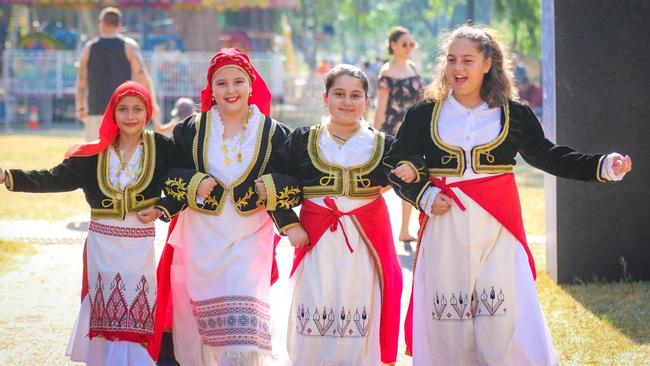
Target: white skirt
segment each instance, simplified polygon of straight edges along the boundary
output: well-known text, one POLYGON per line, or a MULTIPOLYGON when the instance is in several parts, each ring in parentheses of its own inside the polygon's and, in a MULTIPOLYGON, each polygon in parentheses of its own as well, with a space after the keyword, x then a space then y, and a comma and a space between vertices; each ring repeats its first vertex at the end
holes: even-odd
POLYGON ((122 331, 146 335, 152 334, 156 293, 154 242, 155 229, 153 223, 141 224, 134 214, 122 220, 91 220, 86 247, 88 286, 89 293, 84 297, 70 337, 66 354, 72 361, 85 363, 89 365, 155 365, 144 346, 138 343, 123 341, 113 341, 98 337, 88 338, 90 328, 100 331, 122 331))
POLYGON ((205 215, 188 209, 182 213, 170 238, 170 244, 174 246, 174 255, 171 270, 171 284, 173 307, 173 338, 175 357, 183 365, 262 365, 271 355, 270 314, 269 296, 274 234, 273 224, 265 210, 249 216, 240 215, 230 201, 226 201, 222 213, 218 216, 205 215))
MULTIPOLYGON (((378 274, 372 257, 350 216, 342 216, 340 220, 345 231, 353 252, 351 253, 346 243, 340 225, 334 233, 328 229, 313 248, 305 256, 294 274, 295 286, 289 319, 288 334, 288 350, 293 364, 297 366, 319 366, 323 365, 342 366, 380 365, 379 331, 381 316, 381 290, 378 274)), ((366 200, 354 200, 344 197, 340 197, 334 200, 340 211, 347 212, 367 204, 366 200)))
POLYGON ((426 224, 418 254, 414 277, 413 314, 413 362, 414 366, 449 365, 469 366, 478 365, 518 366, 523 365, 557 365, 558 363, 538 299, 525 250, 512 234, 474 201, 459 189, 452 188, 467 210, 462 212, 456 204, 444 215, 431 217, 426 224))

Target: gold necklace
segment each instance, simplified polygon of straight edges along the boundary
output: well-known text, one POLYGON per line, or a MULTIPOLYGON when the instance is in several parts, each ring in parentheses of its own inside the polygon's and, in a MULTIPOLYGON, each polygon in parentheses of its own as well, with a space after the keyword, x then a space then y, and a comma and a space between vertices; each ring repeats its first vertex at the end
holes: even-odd
POLYGON ((361 125, 359 125, 355 131, 346 139, 336 135, 333 132, 329 123, 327 126, 330 135, 335 142, 340 145, 344 145, 347 141, 353 137, 360 131, 361 127, 361 125))
MULTIPOLYGON (((249 108, 247 115, 242 121, 242 130, 239 136, 238 141, 238 147, 235 152, 235 156, 238 163, 241 163, 243 159, 243 155, 242 153, 243 149, 243 145, 245 141, 248 124, 250 118, 252 114, 252 109, 249 108)), ((226 143, 225 128, 224 124, 224 130, 222 134, 222 151, 224 154, 224 165, 231 168, 233 160, 230 156, 230 152, 226 143)))

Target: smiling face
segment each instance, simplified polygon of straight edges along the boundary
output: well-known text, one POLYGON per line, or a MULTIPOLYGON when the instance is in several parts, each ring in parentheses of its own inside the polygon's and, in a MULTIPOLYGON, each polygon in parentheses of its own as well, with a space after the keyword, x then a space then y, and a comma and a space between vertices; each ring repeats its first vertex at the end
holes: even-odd
POLYGON ((354 124, 358 124, 360 119, 364 114, 367 101, 366 91, 361 80, 350 75, 342 74, 336 78, 334 82, 329 89, 324 95, 324 102, 327 108, 331 118, 331 123, 347 125, 354 124))
POLYGON ((411 52, 415 46, 415 44, 410 34, 406 33, 400 36, 395 42, 391 42, 390 44, 393 52, 393 56, 399 58, 407 58, 410 56, 411 52))
POLYGON ((484 75, 489 71, 492 64, 492 60, 488 58, 486 59, 483 53, 477 47, 476 43, 467 39, 459 38, 451 42, 448 48, 446 63, 445 74, 450 86, 453 91, 455 97, 468 100, 480 99, 480 91, 484 79, 484 75))
POLYGON ((120 99, 115 108, 115 119, 121 135, 128 136, 134 136, 141 135, 147 122, 147 111, 144 103, 138 96, 125 96, 120 99))
POLYGON ((246 74, 241 70, 235 67, 224 67, 214 74, 212 81, 212 85, 213 97, 221 115, 237 115, 248 108, 248 101, 252 88, 249 80, 246 74))

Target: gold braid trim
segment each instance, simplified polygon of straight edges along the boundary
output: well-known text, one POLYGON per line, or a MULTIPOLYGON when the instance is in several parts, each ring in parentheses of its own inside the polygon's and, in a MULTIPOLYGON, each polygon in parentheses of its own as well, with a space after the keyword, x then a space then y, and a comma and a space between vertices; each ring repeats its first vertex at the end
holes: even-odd
POLYGON ((5 173, 5 181, 4 183, 8 191, 13 191, 14 187, 13 177, 11 172, 10 170, 6 170, 5 173))
POLYGON ((268 143, 267 146, 264 159, 258 174, 262 173, 265 171, 271 156, 272 152, 272 139, 275 133, 275 128, 276 130, 277 123, 274 119, 270 119, 271 123, 270 125, 269 132, 267 140, 268 143))
POLYGON ((198 186, 204 178, 209 177, 209 175, 204 173, 199 172, 194 174, 190 181, 187 192, 187 202, 190 207, 196 209, 200 208, 196 204, 198 186))
POLYGON ((495 159, 491 152, 505 141, 509 131, 510 117, 509 105, 506 103, 502 108, 502 112, 504 116, 504 124, 502 130, 495 140, 483 145, 472 148, 472 168, 477 173, 509 173, 513 171, 513 165, 509 164, 496 165, 492 165, 495 159), (482 164, 480 157, 483 155, 487 156, 486 159, 489 164, 482 164))
MULTIPOLYGON (((245 196, 235 200, 234 194, 235 188, 242 184, 249 177, 260 158, 264 132, 265 128, 265 121, 266 117, 264 114, 260 113, 254 153, 253 153, 252 158, 245 171, 242 175, 226 189, 230 192, 231 200, 239 212, 243 216, 250 216, 262 209, 260 204, 254 209, 247 211, 242 211, 241 208, 248 204, 248 200, 253 196, 252 187, 248 188, 252 192, 249 197, 247 192, 245 196)), ((268 144, 270 145, 270 140, 267 140, 268 144)), ((266 160, 266 153, 263 158, 266 160)), ((268 145, 266 151, 268 153, 268 145)))
POLYGON ((262 179, 266 188, 266 197, 267 195, 266 204, 266 211, 275 211, 277 203, 276 197, 277 193, 275 184, 273 178, 271 174, 266 174, 261 176, 262 179))
MULTIPOLYGON (((193 140, 192 149, 192 157, 195 165, 195 169, 199 170, 198 151, 198 145, 201 122, 201 119, 204 113, 200 113, 195 115, 195 135, 193 140)), ((209 111, 205 112, 206 116, 206 121, 210 116, 209 111)), ((204 149, 206 148, 204 143, 204 149)))
POLYGON ((128 196, 130 205, 128 203, 125 210, 127 214, 141 209, 148 208, 151 204, 152 199, 144 200, 144 197, 140 193, 146 189, 150 185, 152 180, 153 180, 156 162, 156 150, 154 133, 151 131, 144 131, 142 136, 143 142, 143 164, 140 174, 135 182, 125 188, 124 196, 128 196))
POLYGON ((154 207, 164 212, 166 216, 167 219, 171 220, 173 216, 170 213, 165 207, 161 206, 154 207))
POLYGON ((432 184, 429 180, 423 187, 418 194, 415 201, 414 205, 416 209, 421 210, 423 210, 422 209, 419 204, 420 200, 422 196, 426 191, 429 186, 432 184))
MULTIPOLYGON (((286 235, 286 230, 288 230, 288 229, 296 226, 300 226, 302 224, 298 223, 290 223, 281 228, 279 228, 279 232, 281 233, 285 233, 286 235)), ((276 225, 277 227, 277 223, 276 221, 276 225)))
POLYGON ((401 166, 399 165, 403 164, 407 165, 412 168, 416 175, 416 180, 410 183, 418 183, 420 180, 419 170, 417 168, 414 163, 411 162, 406 160, 402 160, 397 163, 397 166, 401 166))
POLYGON ((447 165, 455 158, 457 162, 457 168, 432 168, 428 170, 429 175, 442 176, 462 176, 465 170, 465 160, 464 151, 461 147, 445 144, 439 136, 438 128, 439 116, 445 100, 438 102, 435 104, 431 119, 431 137, 435 145, 442 150, 450 154, 442 157, 441 162, 443 165, 447 165))
POLYGON ((598 182, 607 182, 607 180, 603 178, 602 173, 601 175, 602 169, 604 162, 607 155, 602 155, 599 160, 597 165, 596 178, 598 182))

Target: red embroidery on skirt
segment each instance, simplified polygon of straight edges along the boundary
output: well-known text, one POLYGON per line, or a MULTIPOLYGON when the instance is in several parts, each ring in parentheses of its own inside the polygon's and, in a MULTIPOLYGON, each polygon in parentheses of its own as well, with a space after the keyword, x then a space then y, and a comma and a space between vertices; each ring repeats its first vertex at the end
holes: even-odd
POLYGON ((148 237, 155 237, 155 227, 145 228, 136 228, 122 227, 100 224, 95 221, 91 221, 89 225, 89 231, 95 232, 100 234, 117 237, 139 238, 148 237))
POLYGON ((134 290, 138 292, 131 305, 127 304, 124 294, 127 290, 120 273, 117 273, 111 283, 110 288, 111 293, 107 301, 104 301, 104 296, 103 292, 105 287, 103 280, 102 274, 98 273, 97 281, 95 285, 96 293, 91 302, 90 334, 101 334, 109 336, 112 333, 123 333, 127 332, 141 334, 153 334, 155 311, 155 303, 152 307, 146 297, 150 290, 146 277, 143 275, 134 290))

